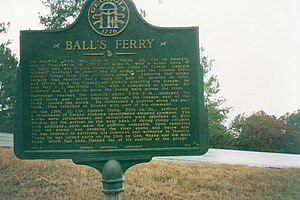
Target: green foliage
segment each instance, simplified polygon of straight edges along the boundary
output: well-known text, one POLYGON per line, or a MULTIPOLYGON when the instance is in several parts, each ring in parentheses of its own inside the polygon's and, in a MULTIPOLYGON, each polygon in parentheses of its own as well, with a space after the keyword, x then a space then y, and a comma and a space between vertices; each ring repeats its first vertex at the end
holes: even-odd
POLYGON ((299 110, 295 111, 295 112, 291 114, 287 113, 285 117, 284 115, 284 118, 289 125, 296 131, 300 133, 300 110, 299 110))
POLYGON ((0 22, 0 34, 5 33, 6 33, 10 24, 9 22, 5 24, 4 22, 0 22))
MULTIPOLYGON (((15 111, 16 97, 16 83, 17 59, 16 57, 8 47, 10 43, 9 41, 0 44, 0 132, 12 132, 13 126, 13 116, 15 111)), ((0 23, 0 33, 6 33, 7 29, 8 29, 9 23, 5 24, 6 23, 0 23)))
POLYGON ((231 108, 222 106, 226 100, 225 98, 219 96, 220 88, 219 80, 217 76, 212 74, 211 72, 213 65, 213 60, 209 60, 207 56, 204 55, 204 49, 201 49, 201 53, 200 64, 202 65, 204 73, 204 93, 205 103, 207 107, 208 111, 209 132, 210 136, 210 146, 216 148, 233 148, 233 144, 234 138, 227 129, 227 128, 224 124, 227 118, 231 108))
POLYGON ((233 121, 231 125, 231 129, 232 135, 237 136, 236 142, 236 146, 238 149, 255 151, 272 152, 295 153, 300 153, 298 146, 299 146, 299 138, 300 134, 287 123, 287 121, 280 118, 278 119, 274 116, 269 115, 262 111, 258 111, 260 112, 255 113, 248 117, 244 115, 238 115, 233 121))
POLYGON ((143 9, 140 9, 140 12, 139 12, 142 18, 146 18, 148 16, 147 12, 143 9))
POLYGON ((40 16, 40 23, 49 29, 56 29, 63 28, 69 25, 79 14, 82 7, 82 6, 86 0, 43 0, 43 4, 50 10, 50 13, 44 16, 40 16))
POLYGON ((293 136, 293 144, 291 147, 292 150, 290 151, 293 153, 300 153, 300 110, 298 110, 291 114, 288 113, 280 119, 284 120, 288 127, 289 131, 293 136))

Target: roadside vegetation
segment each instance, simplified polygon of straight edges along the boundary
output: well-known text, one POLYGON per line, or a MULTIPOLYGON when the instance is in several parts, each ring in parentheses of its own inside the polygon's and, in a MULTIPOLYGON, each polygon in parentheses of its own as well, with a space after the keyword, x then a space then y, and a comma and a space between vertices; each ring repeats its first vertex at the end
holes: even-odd
MULTIPOLYGON (((265 200, 295 200, 300 199, 300 169, 283 169, 265 168, 231 165, 218 165, 202 163, 180 163, 160 161, 152 161, 152 162, 135 166, 129 169, 125 175, 125 185, 124 200, 199 200, 203 199, 208 200, 228 199, 233 200, 244 200, 248 199, 265 200)), ((101 175, 95 170, 88 167, 75 165, 69 160, 29 161, 21 161, 14 156, 12 149, 0 149, 0 200, 26 200, 55 199, 60 200, 64 199, 73 200, 83 199, 87 200, 92 199, 103 199, 101 179, 101 175)))

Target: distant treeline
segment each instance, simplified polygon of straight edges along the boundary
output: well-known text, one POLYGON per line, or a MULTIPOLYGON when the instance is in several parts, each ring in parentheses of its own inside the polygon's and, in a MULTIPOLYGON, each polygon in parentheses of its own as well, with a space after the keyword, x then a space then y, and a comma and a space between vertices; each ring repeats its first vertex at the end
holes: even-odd
POLYGON ((269 152, 296 153, 300 154, 300 110, 299 110, 292 113, 288 113, 281 117, 277 118, 262 111, 257 112, 249 116, 242 114, 235 117, 226 131, 220 134, 210 133, 211 135, 210 141, 212 147, 217 148, 221 148, 256 151, 269 152))

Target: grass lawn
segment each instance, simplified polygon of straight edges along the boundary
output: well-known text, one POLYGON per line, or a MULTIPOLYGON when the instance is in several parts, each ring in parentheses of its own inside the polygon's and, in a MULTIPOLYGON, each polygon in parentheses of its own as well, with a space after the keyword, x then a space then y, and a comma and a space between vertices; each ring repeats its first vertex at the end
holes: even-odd
MULTIPOLYGON (((153 161, 149 163, 137 165, 129 169, 125 175, 125 190, 123 199, 128 200, 207 200, 211 199, 214 200, 242 200, 246 199, 253 200, 300 200, 300 169, 281 169, 252 167, 236 165, 221 165, 201 163, 180 163, 160 161, 153 161)), ((23 161, 16 158, 13 153, 12 149, 0 148, 0 200, 29 200, 53 199, 92 200, 103 199, 101 181, 101 176, 97 171, 92 168, 75 165, 69 160, 27 161, 23 161)))

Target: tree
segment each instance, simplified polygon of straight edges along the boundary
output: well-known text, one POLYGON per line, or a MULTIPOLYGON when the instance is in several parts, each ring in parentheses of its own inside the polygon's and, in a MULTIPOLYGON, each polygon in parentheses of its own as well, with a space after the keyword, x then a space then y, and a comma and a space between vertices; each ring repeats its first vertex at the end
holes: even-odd
MULTIPOLYGON (((8 47, 11 41, 7 41, 0 44, 0 132, 12 132, 13 126, 13 116, 15 112, 16 96, 16 74, 18 62, 16 57, 8 47)), ((0 34, 6 33, 9 26, 9 23, 6 24, 2 22, 0 25, 0 34)))
POLYGON ((283 118, 293 129, 294 130, 300 133, 300 110, 299 110, 295 111, 295 112, 291 114, 287 113, 283 118))
MULTIPOLYGON (((209 119, 210 146, 217 148, 231 148, 233 143, 234 138, 227 129, 227 128, 224 124, 227 118, 231 108, 222 106, 227 100, 219 95, 220 91, 220 85, 217 76, 212 74, 211 72, 213 65, 213 60, 209 60, 207 56, 204 55, 204 49, 201 49, 201 59, 200 63, 204 69, 204 83, 205 103, 208 109, 209 119)), ((63 0, 44 0, 43 2, 46 7, 50 9, 50 14, 44 16, 40 16, 40 21, 43 25, 49 29, 63 28, 68 25, 70 21, 74 20, 78 15, 81 7, 85 0, 62 1, 63 0)), ((145 10, 141 9, 140 13, 142 17, 148 16, 145 10)))
POLYGON ((207 56, 204 55, 204 50, 202 47, 201 52, 200 64, 202 65, 204 73, 204 93, 205 103, 207 107, 208 111, 208 117, 210 140, 210 146, 216 148, 233 148, 234 137, 230 133, 225 125, 224 125, 229 113, 231 109, 230 107, 224 107, 223 105, 227 100, 219 95, 220 91, 220 84, 217 76, 211 73, 212 68, 214 60, 209 60, 207 56))
POLYGON ((278 119, 274 116, 266 114, 263 110, 255 113, 248 117, 244 115, 238 115, 233 121, 231 125, 231 130, 233 134, 237 137, 236 144, 236 148, 243 150, 255 151, 272 152, 297 153, 296 147, 297 145, 297 134, 285 121, 280 118, 278 119))
POLYGON ((45 15, 45 16, 40 15, 40 23, 46 27, 48 29, 56 29, 63 28, 67 26, 75 19, 76 19, 79 14, 82 7, 82 6, 86 0, 68 0, 70 1, 62 0, 43 0, 43 4, 50 10, 50 13, 45 15))
POLYGON ((8 28, 10 25, 10 23, 9 22, 5 24, 6 23, 2 22, 0 24, 0 34, 3 33, 7 33, 8 28))
POLYGON ((288 127, 290 133, 293 134, 293 143, 290 148, 291 149, 291 153, 300 153, 300 110, 298 110, 290 114, 288 113, 280 118, 285 121, 288 127))
MULTIPOLYGON (((58 29, 63 28, 67 26, 77 18, 80 13, 81 10, 83 5, 86 1, 87 0, 73 0, 69 1, 61 0, 43 0, 43 4, 50 10, 50 13, 45 15, 41 15, 39 16, 40 20, 40 23, 50 30, 53 29, 58 29)), ((145 10, 141 9, 140 8, 140 13, 143 18, 147 18, 147 14, 145 10)))

